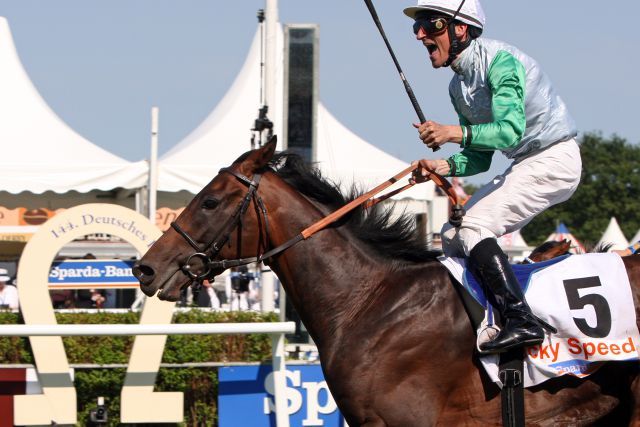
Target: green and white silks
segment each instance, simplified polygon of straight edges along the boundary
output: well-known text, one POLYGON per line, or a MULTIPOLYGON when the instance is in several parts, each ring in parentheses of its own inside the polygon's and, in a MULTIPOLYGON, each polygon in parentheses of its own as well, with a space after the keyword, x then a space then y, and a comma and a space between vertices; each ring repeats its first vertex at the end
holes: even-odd
POLYGON ((455 176, 469 176, 488 170, 494 151, 499 150, 509 158, 517 160, 528 156, 558 142, 569 140, 577 135, 576 127, 563 101, 555 91, 548 76, 543 72, 537 62, 516 48, 500 41, 479 38, 472 41, 468 48, 461 53, 451 66, 455 73, 449 85, 450 96, 462 126, 469 126, 465 131, 466 137, 462 144, 463 150, 449 158, 455 165, 455 176))

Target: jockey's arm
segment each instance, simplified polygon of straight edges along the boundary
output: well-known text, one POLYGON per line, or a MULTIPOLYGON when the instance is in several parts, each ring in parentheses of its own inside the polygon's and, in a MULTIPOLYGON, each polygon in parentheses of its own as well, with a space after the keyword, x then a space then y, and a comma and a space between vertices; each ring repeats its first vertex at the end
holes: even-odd
POLYGON ((462 148, 473 148, 477 150, 502 150, 515 147, 522 139, 526 127, 525 108, 525 91, 526 77, 523 65, 509 53, 503 51, 497 54, 488 71, 488 81, 491 87, 492 97, 492 110, 493 122, 469 125, 471 132, 463 142, 462 148))
POLYGON ((459 121, 464 134, 461 146, 465 150, 450 157, 448 161, 454 170, 452 176, 468 176, 487 171, 490 165, 493 151, 513 148, 521 141, 526 127, 525 106, 525 91, 526 77, 524 67, 510 53, 502 52, 497 55, 489 69, 489 81, 492 92, 492 108, 493 122, 478 124, 472 124, 458 111, 459 121))
POLYGON ((462 151, 455 154, 446 160, 450 169, 446 176, 456 176, 461 177, 470 176, 487 171, 490 166, 494 151, 479 151, 471 149, 465 149, 462 151))

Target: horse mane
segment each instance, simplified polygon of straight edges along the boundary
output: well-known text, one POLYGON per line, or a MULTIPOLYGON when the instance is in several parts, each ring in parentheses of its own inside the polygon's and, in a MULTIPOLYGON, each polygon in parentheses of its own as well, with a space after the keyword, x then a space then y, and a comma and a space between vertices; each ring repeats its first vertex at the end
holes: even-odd
MULTIPOLYGON (((345 225, 358 240, 366 244, 368 248, 384 258, 390 258, 397 261, 422 262, 436 259, 441 253, 427 248, 425 243, 419 240, 414 219, 408 213, 394 219, 392 213, 392 208, 376 205, 365 210, 361 205, 332 226, 345 225)), ((363 193, 357 187, 352 187, 349 195, 345 196, 340 190, 338 185, 324 177, 318 169, 309 165, 297 154, 285 151, 274 155, 268 166, 276 174, 300 193, 333 211, 343 206, 363 193)))
POLYGON ((595 245, 592 245, 588 243, 585 244, 587 253, 608 253, 610 250, 614 245, 613 243, 604 242, 600 242, 595 245))

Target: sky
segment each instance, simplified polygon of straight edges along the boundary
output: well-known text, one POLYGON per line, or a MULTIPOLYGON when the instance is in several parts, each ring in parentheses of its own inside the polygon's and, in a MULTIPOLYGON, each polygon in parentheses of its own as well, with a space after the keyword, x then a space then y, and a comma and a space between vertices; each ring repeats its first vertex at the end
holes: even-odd
MULTIPOLYGON (((149 157, 150 111, 154 105, 160 108, 159 152, 161 156, 195 129, 217 105, 239 72, 258 24, 256 10, 266 7, 264 0, 225 1, 219 0, 48 0, 0 0, 0 16, 7 18, 21 61, 37 89, 56 114, 77 132, 95 144, 132 162, 149 157)), ((640 16, 640 2, 614 0, 607 2, 607 8, 594 0, 544 0, 528 1, 486 0, 482 3, 488 20, 483 36, 508 42, 535 58, 547 72, 576 122, 580 133, 597 131, 608 137, 615 133, 633 143, 640 142, 637 109, 640 87, 636 80, 640 64, 636 24, 623 18, 640 16)), ((341 122, 365 140, 404 161, 447 156, 459 150, 450 143, 436 155, 422 145, 411 123, 418 121, 389 54, 362 0, 279 0, 281 23, 315 23, 320 25, 320 100, 341 122)), ((453 71, 449 69, 432 70, 425 48, 414 38, 410 20, 401 11, 417 0, 374 0, 382 25, 427 118, 446 124, 458 123, 446 90, 453 71)), ((508 160, 497 155, 490 171, 467 180, 480 185, 508 167, 508 160)))

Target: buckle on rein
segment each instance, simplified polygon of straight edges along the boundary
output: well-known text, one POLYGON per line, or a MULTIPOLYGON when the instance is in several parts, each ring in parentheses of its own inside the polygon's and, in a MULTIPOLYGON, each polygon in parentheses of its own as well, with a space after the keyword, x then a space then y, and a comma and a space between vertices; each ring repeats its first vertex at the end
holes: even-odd
POLYGON ((506 387, 515 387, 519 386, 522 382, 522 371, 515 369, 504 369, 499 371, 498 377, 502 384, 506 387))

